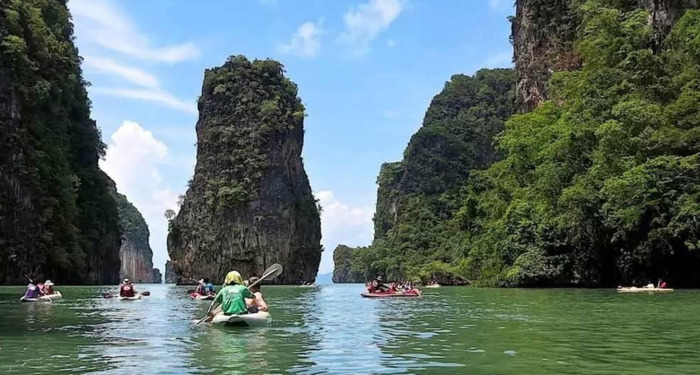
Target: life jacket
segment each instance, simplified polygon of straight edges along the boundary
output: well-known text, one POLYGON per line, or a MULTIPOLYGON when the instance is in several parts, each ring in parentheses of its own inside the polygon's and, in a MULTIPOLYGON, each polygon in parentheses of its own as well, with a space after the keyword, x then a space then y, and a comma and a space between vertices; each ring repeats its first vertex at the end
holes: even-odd
POLYGON ((133 297, 135 296, 134 289, 132 284, 123 284, 120 289, 120 297, 133 297))
POLYGON ((24 297, 28 299, 35 299, 39 297, 40 296, 40 292, 39 288, 35 285, 33 284, 29 284, 27 288, 27 290, 24 297))

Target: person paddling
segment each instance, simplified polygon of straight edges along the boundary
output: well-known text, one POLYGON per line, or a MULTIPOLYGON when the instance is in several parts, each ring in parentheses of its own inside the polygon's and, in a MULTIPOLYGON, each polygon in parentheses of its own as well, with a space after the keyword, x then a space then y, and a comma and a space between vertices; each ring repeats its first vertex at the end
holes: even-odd
POLYGON ((36 299, 42 296, 43 296, 43 294, 40 288, 32 282, 30 282, 27 287, 27 289, 24 296, 25 299, 36 299))
POLYGON ((238 315, 247 313, 246 298, 251 299, 256 298, 245 285, 239 272, 235 271, 230 271, 226 276, 223 288, 217 294, 209 310, 209 317, 204 321, 210 321, 217 314, 222 313, 225 315, 238 315))
POLYGON ((134 286, 128 278, 127 278, 125 279, 124 279, 122 284, 120 287, 120 297, 135 297, 136 291, 134 286))
POLYGON ((55 292, 53 288, 54 284, 51 280, 46 280, 43 285, 41 292, 45 295, 51 295, 55 294, 55 292))
POLYGON ((382 293, 385 292, 389 291, 389 289, 383 282, 383 278, 380 274, 372 284, 372 289, 376 292, 382 293))
POLYGON ((210 282, 208 278, 204 278, 199 280, 199 284, 195 292, 197 294, 204 296, 210 295, 214 295, 216 293, 213 284, 211 283, 210 282))
MULTIPOLYGON (((260 290, 261 288, 260 284, 255 285, 250 289, 254 296, 254 298, 246 299, 247 308, 249 313, 257 313, 261 311, 268 311, 268 306, 260 290)), ((252 285, 260 279, 257 277, 251 277, 248 281, 248 285, 252 285)))

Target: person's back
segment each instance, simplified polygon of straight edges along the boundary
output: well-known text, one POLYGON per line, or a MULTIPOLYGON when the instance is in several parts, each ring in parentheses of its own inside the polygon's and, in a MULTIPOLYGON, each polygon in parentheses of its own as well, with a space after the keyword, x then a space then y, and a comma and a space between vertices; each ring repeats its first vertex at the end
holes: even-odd
POLYGON ((206 295, 212 295, 216 294, 214 285, 210 282, 208 278, 206 278, 204 279, 203 288, 203 294, 206 295))
POLYGON ((133 297, 135 296, 135 292, 133 284, 127 279, 126 279, 120 288, 120 297, 133 297))
POLYGON ((247 313, 247 308, 245 298, 254 298, 253 294, 244 286, 239 284, 235 284, 231 285, 227 285, 222 288, 216 296, 214 303, 220 303, 222 311, 226 315, 237 315, 247 313))
MULTIPOLYGON (((258 284, 249 288, 253 294, 253 298, 247 299, 246 300, 248 311, 250 313, 256 313, 262 311, 268 311, 268 307, 261 292, 261 286, 258 284)), ((251 277, 248 281, 249 285, 255 284, 259 279, 258 277, 251 277)))
POLYGON ((31 284, 28 284, 27 289, 24 296, 27 299, 35 299, 39 297, 40 297, 41 293, 40 288, 33 284, 33 283, 29 283, 31 284))

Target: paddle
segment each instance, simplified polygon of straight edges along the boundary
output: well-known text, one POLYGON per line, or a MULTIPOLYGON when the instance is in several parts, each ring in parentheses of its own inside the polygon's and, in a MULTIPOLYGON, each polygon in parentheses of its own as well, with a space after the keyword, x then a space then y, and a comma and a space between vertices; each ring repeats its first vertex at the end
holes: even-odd
MULTIPOLYGON (((247 287, 248 290, 265 280, 272 279, 280 275, 283 271, 283 267, 279 264, 276 263, 269 267, 258 280, 247 287)), ((215 303, 213 301, 210 305, 206 315, 201 319, 194 324, 195 326, 201 323, 207 319, 215 303)))
MULTIPOLYGON (((26 274, 23 275, 29 280, 31 284, 34 284, 33 280, 26 274)), ((46 295, 43 296, 43 297, 50 302, 52 302, 51 298, 46 295)))

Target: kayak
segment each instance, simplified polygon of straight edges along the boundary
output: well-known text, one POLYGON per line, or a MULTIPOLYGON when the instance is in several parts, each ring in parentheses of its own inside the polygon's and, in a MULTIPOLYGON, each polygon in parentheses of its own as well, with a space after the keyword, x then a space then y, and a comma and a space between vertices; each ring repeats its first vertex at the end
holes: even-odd
POLYGON ((119 300, 131 301, 132 300, 140 300, 142 296, 142 294, 138 293, 133 297, 123 297, 119 296, 118 299, 119 300))
POLYGON ((50 302, 54 300, 60 299, 62 298, 62 294, 60 292, 56 291, 55 293, 50 295, 46 295, 36 298, 25 298, 24 296, 20 298, 20 302, 50 302))
POLYGON ((423 287, 425 288, 439 288, 442 286, 439 284, 433 284, 429 285, 423 287))
POLYGON ((213 300, 215 297, 215 295, 203 295, 196 293, 191 293, 190 296, 192 299, 199 300, 213 300))
POLYGON ((654 293, 660 292, 658 293, 669 293, 674 291, 674 289, 666 288, 645 288, 629 287, 625 287, 623 288, 618 288, 617 291, 621 293, 643 293, 647 292, 654 293))
POLYGON ((253 327, 266 326, 271 320, 271 315, 267 312, 258 312, 258 313, 235 315, 229 315, 219 314, 215 315, 211 322, 212 324, 226 326, 248 326, 253 327))
POLYGON ((405 297, 403 298, 412 297, 421 297, 420 291, 415 289, 408 292, 403 293, 399 292, 393 293, 368 293, 370 292, 361 293, 361 296, 365 298, 396 298, 405 297))

